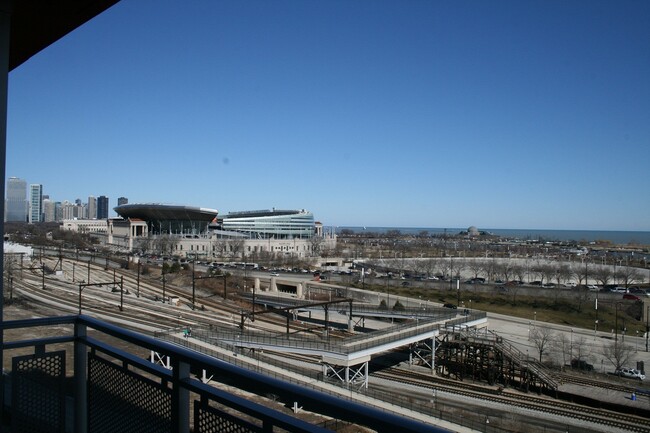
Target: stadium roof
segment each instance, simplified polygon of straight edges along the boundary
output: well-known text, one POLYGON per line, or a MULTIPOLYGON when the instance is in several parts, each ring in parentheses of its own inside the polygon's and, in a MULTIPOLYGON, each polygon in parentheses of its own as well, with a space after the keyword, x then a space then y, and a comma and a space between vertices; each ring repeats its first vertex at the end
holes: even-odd
POLYGON ((123 218, 137 218, 149 221, 202 221, 211 222, 217 217, 218 211, 213 209, 202 208, 178 205, 150 204, 125 204, 114 208, 115 212, 123 218))

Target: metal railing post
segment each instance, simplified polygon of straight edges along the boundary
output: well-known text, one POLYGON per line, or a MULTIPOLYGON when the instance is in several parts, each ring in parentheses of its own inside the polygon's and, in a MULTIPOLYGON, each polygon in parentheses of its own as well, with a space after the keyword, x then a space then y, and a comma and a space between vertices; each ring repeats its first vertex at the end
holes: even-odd
POLYGON ((173 361, 172 406, 172 432, 179 433, 189 433, 189 413, 190 407, 189 390, 181 385, 181 382, 190 378, 190 367, 188 363, 175 360, 173 361))
POLYGON ((74 352, 74 387, 75 391, 74 410, 74 433, 86 433, 88 425, 87 367, 87 347, 81 340, 86 337, 87 329, 85 324, 77 322, 74 326, 75 331, 74 352))

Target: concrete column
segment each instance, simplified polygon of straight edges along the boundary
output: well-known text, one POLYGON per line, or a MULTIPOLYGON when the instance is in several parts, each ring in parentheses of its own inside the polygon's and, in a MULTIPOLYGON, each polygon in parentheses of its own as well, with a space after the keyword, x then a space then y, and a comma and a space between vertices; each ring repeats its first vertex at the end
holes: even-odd
POLYGON ((297 288, 296 286, 297 298, 299 299, 303 299, 304 297, 303 285, 302 283, 298 283, 297 288))
POLYGON ((276 282, 276 278, 275 277, 271 277, 270 285, 269 290, 272 292, 276 292, 278 291, 276 282))
POLYGON ((260 281, 259 277, 256 277, 254 280, 254 286, 256 291, 259 291, 261 289, 260 285, 260 281))
MULTIPOLYGON (((1 172, 0 181, 0 187, 3 192, 5 191, 6 168, 6 144, 7 122, 7 106, 8 92, 9 58, 11 12, 11 1, 7 0, 0 0, 0 69, 2 72, 0 75, 0 168, 1 172)), ((3 349, 4 339, 4 335, 3 326, 0 326, 0 365, 4 365, 4 353, 3 349)), ((4 387, 5 385, 4 374, 0 374, 0 408, 4 408, 4 387)), ((4 307, 4 297, 0 295, 0 322, 4 321, 3 311, 4 307)), ((4 250, 0 251, 0 276, 3 276, 4 250)), ((4 217, 0 221, 0 232, 4 233, 4 217)), ((0 288, 4 294, 4 276, 0 281, 0 288)), ((4 200, 1 205, 4 215, 4 200)))

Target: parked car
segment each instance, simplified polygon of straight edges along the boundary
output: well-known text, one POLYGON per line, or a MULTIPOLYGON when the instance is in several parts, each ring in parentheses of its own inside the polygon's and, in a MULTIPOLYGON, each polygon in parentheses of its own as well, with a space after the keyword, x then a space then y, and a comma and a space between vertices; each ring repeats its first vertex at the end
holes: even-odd
POLYGON ((640 380, 644 380, 645 379, 645 375, 640 372, 639 370, 631 368, 626 368, 624 367, 614 373, 618 375, 618 376, 623 377, 632 378, 640 380))
POLYGON ((484 284, 485 282, 485 278, 479 277, 474 277, 476 278, 472 278, 464 282, 467 284, 484 284))
POLYGON ((595 292, 600 291, 600 288, 598 286, 594 285, 587 285, 587 289, 590 291, 595 292))
POLYGON ((630 293, 639 295, 646 296, 648 295, 647 291, 641 288, 635 286, 629 288, 628 293, 630 293))
POLYGON ((588 363, 584 360, 580 359, 572 359, 571 362, 571 367, 575 369, 578 369, 588 371, 593 371, 593 365, 588 363))
POLYGON ((641 302, 641 299, 637 296, 633 294, 628 293, 624 293, 626 294, 623 294, 623 299, 632 300, 639 302, 641 302))
POLYGON ((616 293, 628 293, 628 290, 624 287, 617 286, 612 289, 611 288, 611 292, 616 293))
POLYGON ((443 307, 453 309, 457 309, 457 306, 454 304, 449 303, 445 303, 443 306, 443 307))

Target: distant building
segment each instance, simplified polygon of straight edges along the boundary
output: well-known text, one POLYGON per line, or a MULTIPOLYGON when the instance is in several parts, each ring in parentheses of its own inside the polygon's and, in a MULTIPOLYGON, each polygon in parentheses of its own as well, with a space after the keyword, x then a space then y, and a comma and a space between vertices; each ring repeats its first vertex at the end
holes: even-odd
POLYGON ((29 218, 29 222, 32 223, 42 222, 43 218, 43 188, 41 184, 30 184, 30 203, 29 218))
POLYGON ((97 236, 104 245, 123 251, 141 250, 150 253, 198 257, 209 259, 224 257, 234 260, 251 257, 258 257, 263 254, 269 257, 278 256, 312 257, 318 255, 321 248, 335 248, 336 236, 332 234, 323 235, 322 223, 315 223, 313 213, 303 210, 274 210, 233 212, 221 219, 217 218, 218 210, 194 207, 152 204, 124 204, 114 209, 121 218, 109 218, 106 236, 97 236))
POLYGON ((90 196, 88 197, 87 210, 88 213, 87 218, 90 219, 96 219, 97 217, 97 200, 94 196, 90 196))
POLYGON ((109 209, 109 198, 103 195, 98 197, 97 202, 97 219, 108 219, 109 209))
POLYGON ((225 216, 219 221, 225 231, 235 231, 247 235, 247 237, 255 239, 311 239, 315 233, 313 213, 303 210, 266 210, 235 212, 231 212, 225 216))
POLYGON ((57 221, 56 218, 56 202, 49 199, 43 198, 43 222, 53 222, 57 221))
POLYGON ((61 214, 61 218, 57 218, 57 222, 58 221, 69 219, 85 219, 85 214, 86 209, 83 205, 73 204, 68 201, 64 201, 61 206, 62 210, 61 214))
POLYGON ((27 189, 26 181, 15 177, 10 177, 7 183, 7 187, 5 203, 5 211, 4 220, 10 222, 26 222, 28 214, 27 189))
POLYGON ((95 220, 81 219, 64 219, 61 226, 62 230, 67 230, 85 234, 98 233, 106 233, 107 229, 107 220, 101 220, 93 219, 95 220))
POLYGON ((120 206, 128 204, 128 198, 124 197, 119 197, 117 200, 117 205, 120 206))

